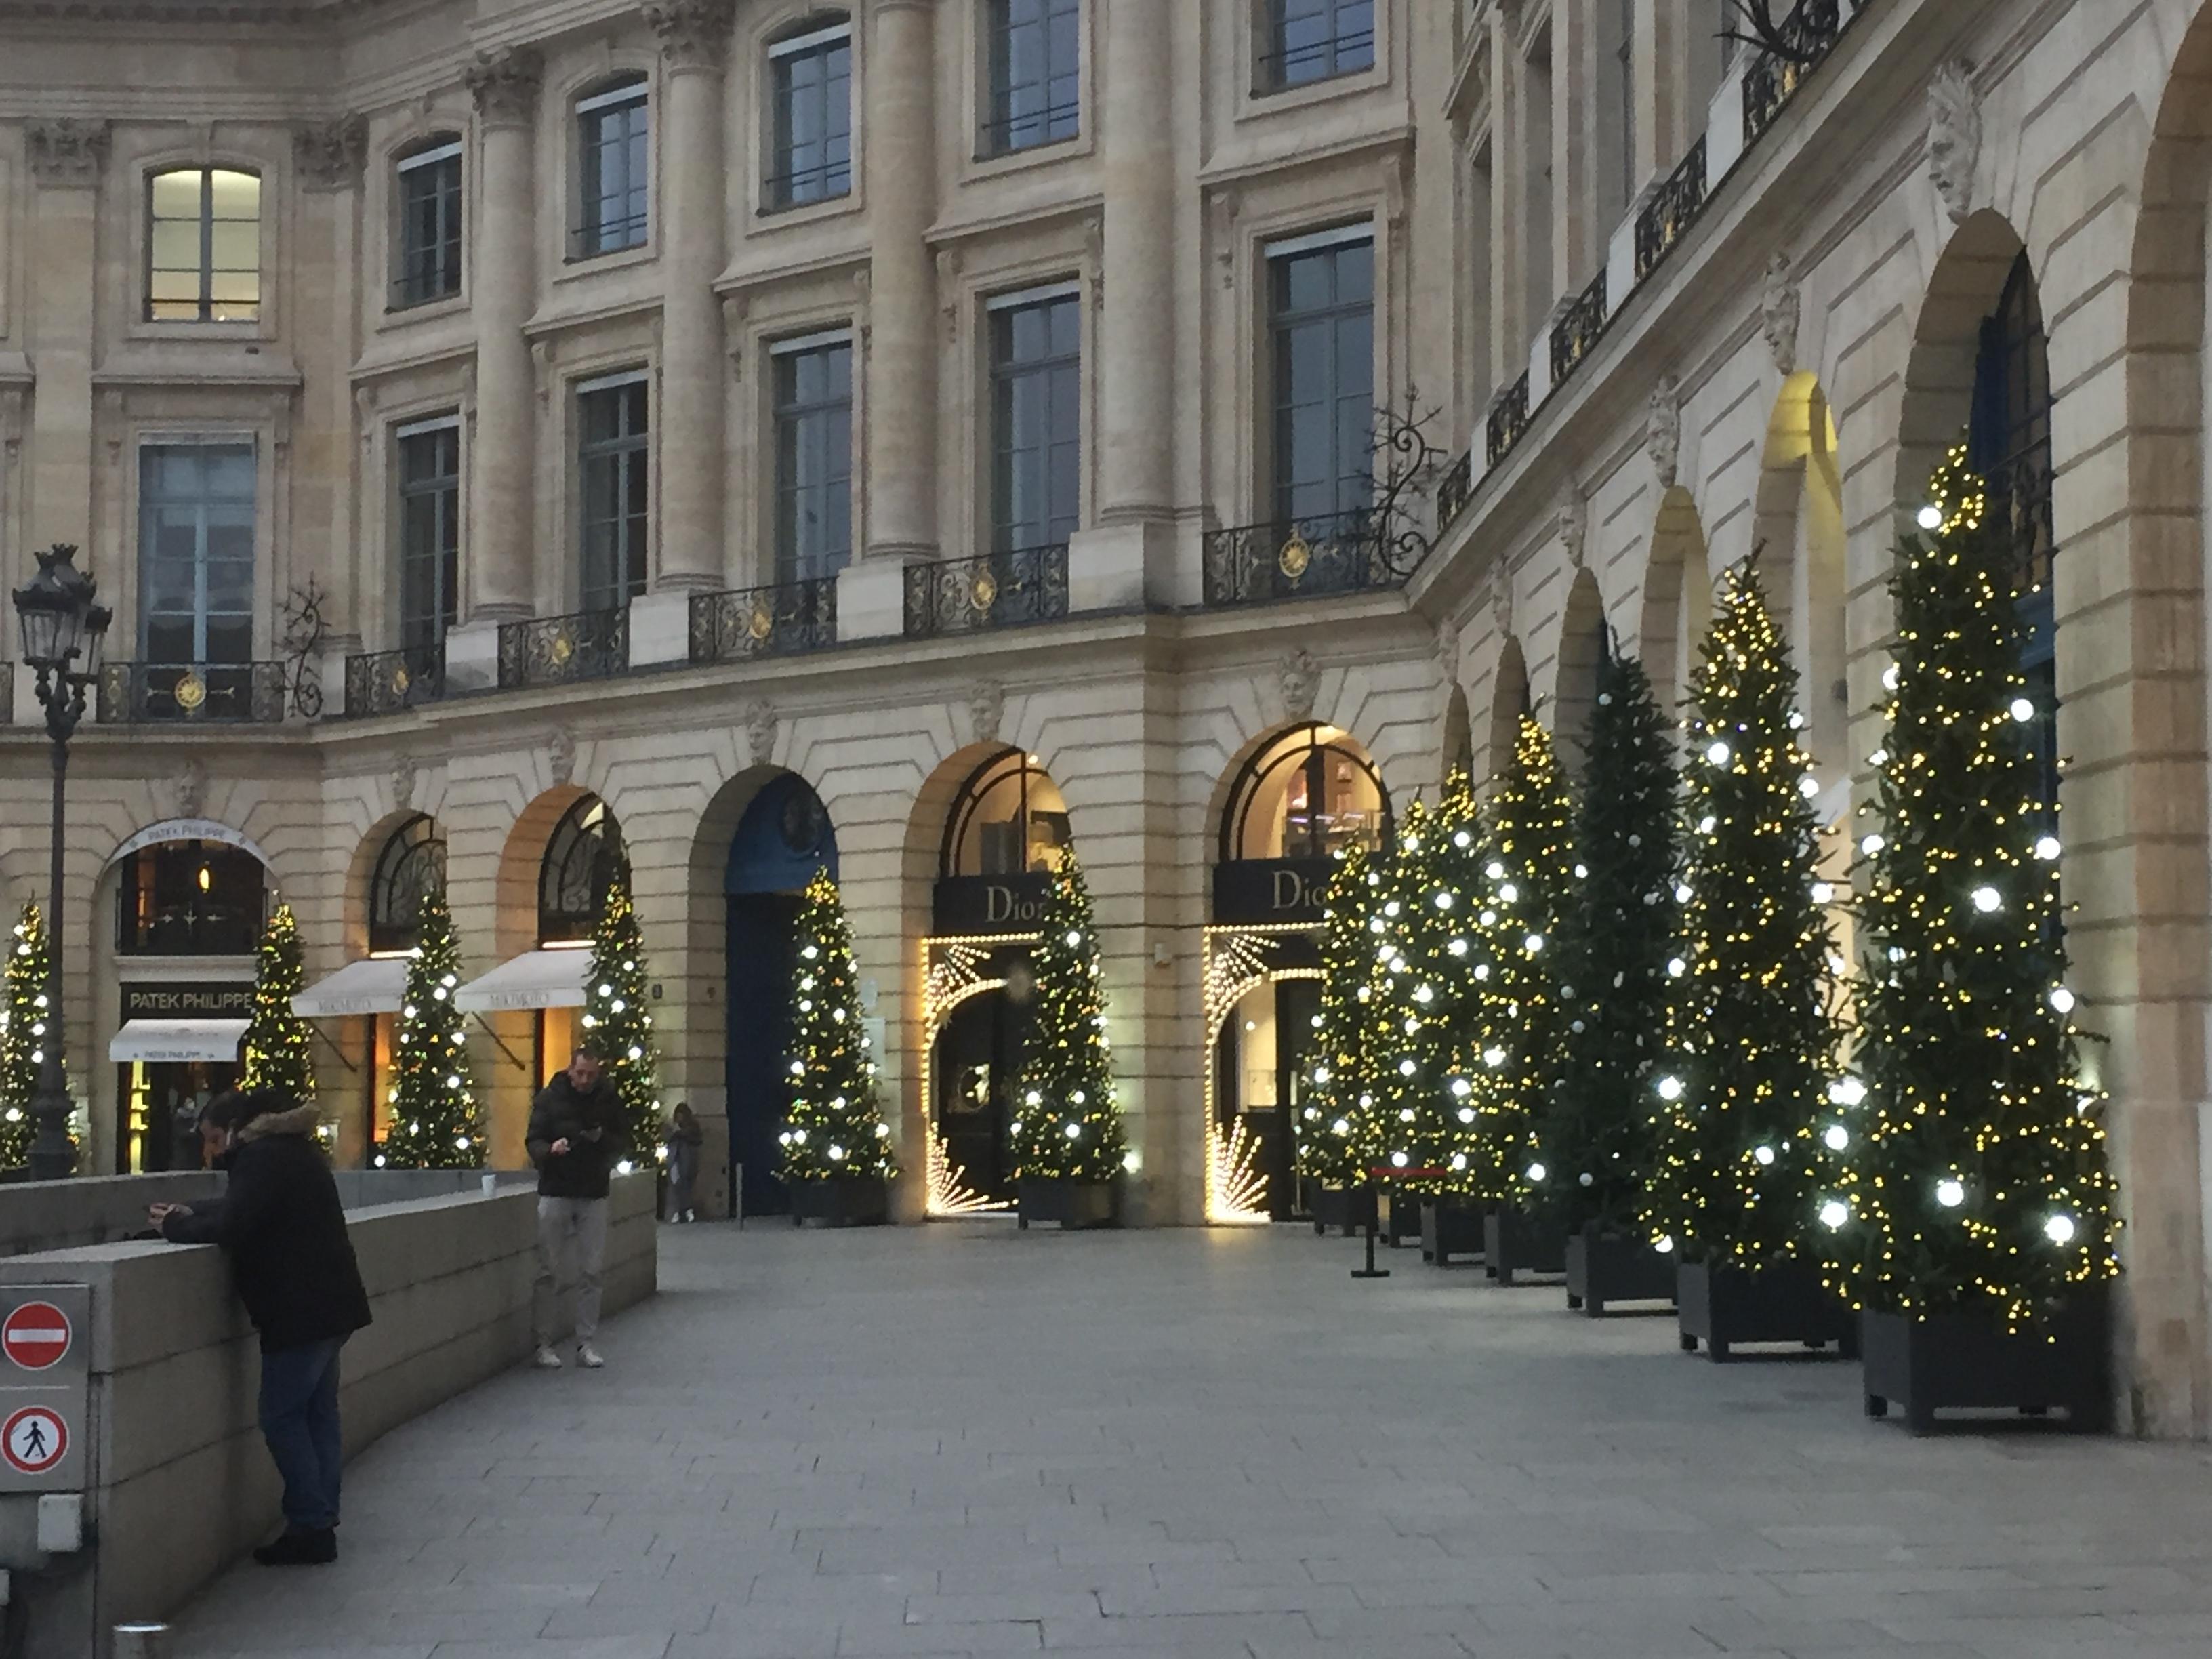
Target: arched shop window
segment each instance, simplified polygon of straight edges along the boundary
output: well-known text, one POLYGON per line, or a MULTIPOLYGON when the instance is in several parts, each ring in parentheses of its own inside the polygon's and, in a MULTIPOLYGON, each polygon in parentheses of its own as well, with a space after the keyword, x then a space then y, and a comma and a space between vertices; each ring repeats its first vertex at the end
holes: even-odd
POLYGON ((1310 723, 1291 730, 1265 746, 1248 761, 1233 784, 1221 831, 1220 860, 1323 859, 1355 846, 1372 851, 1386 844, 1391 835, 1391 812, 1381 781, 1370 762, 1334 727, 1310 723))
POLYGON ((625 856, 621 831, 614 815, 598 797, 586 795, 573 804, 555 828, 541 864, 538 892, 538 939, 541 945, 589 940, 602 912, 607 886, 623 866, 625 856))
POLYGON ((2009 541, 2023 623, 2027 628, 2023 665, 2038 712, 2035 736, 2042 763, 2042 801, 2046 819, 2055 813, 2058 781, 2057 708, 2055 672, 2056 617, 2052 577, 2057 548, 2052 507, 2051 393, 2045 331, 2030 260, 2024 252, 2014 261, 1996 310, 1981 325, 1968 441, 1970 463, 1990 483, 1991 513, 2009 541))
POLYGON ((254 952, 265 921, 266 872, 253 853, 214 842, 179 841, 157 843, 134 850, 120 860, 118 894, 118 951, 124 955, 245 956, 254 952))
POLYGON ((380 852, 369 886, 368 945, 373 955, 410 951, 419 943, 419 910, 423 899, 444 889, 446 848, 430 816, 419 814, 398 827, 380 852))
POLYGON ((1011 748, 987 761, 963 784, 948 817, 939 870, 943 877, 1049 874, 1059 870, 1072 842, 1069 814, 1059 788, 1030 755, 1011 748))

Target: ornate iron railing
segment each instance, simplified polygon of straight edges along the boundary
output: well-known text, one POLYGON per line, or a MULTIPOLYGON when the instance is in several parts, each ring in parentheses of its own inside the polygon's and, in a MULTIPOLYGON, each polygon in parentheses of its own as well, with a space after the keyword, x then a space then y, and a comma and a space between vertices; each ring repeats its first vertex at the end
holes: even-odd
POLYGON ((627 610, 616 608, 504 623, 500 625, 498 647, 498 686, 502 690, 574 683, 615 677, 627 671, 629 656, 629 618, 627 610))
POLYGON ((1054 544, 965 558, 909 565, 905 571, 904 634, 909 639, 954 635, 1066 617, 1069 608, 1067 550, 1066 544, 1054 544))
POLYGON ((1779 34, 1795 55, 1788 57, 1774 52, 1760 52, 1747 70, 1744 81, 1743 136, 1747 150, 1771 125, 1804 80, 1834 46, 1843 30, 1840 0, 1802 0, 1779 28, 1779 34))
POLYGON ((1576 297, 1555 323, 1550 336, 1552 382, 1554 388, 1565 380, 1604 332, 1608 320, 1607 272, 1601 267, 1586 288, 1576 297))
POLYGON ((294 684, 289 665, 279 660, 227 664, 112 662, 102 665, 96 687, 95 714, 100 723, 204 723, 277 724, 293 711, 307 717, 319 710, 319 692, 315 693, 313 710, 301 700, 307 688, 294 684))
POLYGON ((1226 607, 1396 586, 1407 573, 1387 544, 1382 525, 1375 512, 1359 511, 1289 521, 1280 520, 1224 529, 1206 534, 1203 543, 1202 595, 1206 608, 1226 607))
POLYGON ((745 589, 695 594, 690 599, 690 659, 694 664, 744 659, 758 656, 816 650, 834 643, 836 637, 836 580, 832 577, 745 589))
POLYGON ((1635 272, 1639 283, 1650 276, 1695 222, 1707 200, 1706 139, 1702 132, 1672 173, 1656 190, 1638 213, 1635 228, 1635 272))
POLYGON ((345 715, 356 716, 387 714, 439 701, 445 690, 445 652, 442 644, 410 647, 379 653, 349 655, 345 664, 345 715))
POLYGON ((1473 495, 1472 449, 1462 453, 1439 482, 1437 496, 1437 528, 1439 532, 1455 520, 1473 495))
POLYGON ((1492 401, 1486 420, 1486 452, 1488 465, 1494 466, 1518 441, 1528 425, 1530 415, 1528 376, 1525 371, 1492 401))

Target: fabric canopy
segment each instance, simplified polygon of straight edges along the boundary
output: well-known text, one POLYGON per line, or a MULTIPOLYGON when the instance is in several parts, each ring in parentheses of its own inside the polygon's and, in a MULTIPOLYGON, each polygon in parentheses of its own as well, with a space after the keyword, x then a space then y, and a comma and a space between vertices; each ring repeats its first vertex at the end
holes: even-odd
POLYGON ((511 959, 485 975, 460 987, 455 994, 455 1006, 462 1011, 476 1012, 584 1006, 586 1001, 585 987, 592 955, 588 949, 539 949, 511 959))
POLYGON ((115 1062, 167 1062, 203 1060, 234 1063, 250 1021, 240 1018, 201 1018, 198 1019, 135 1019, 125 1022, 110 1041, 110 1059, 115 1062))
POLYGON ((401 1006, 410 958, 404 957, 366 958, 349 964, 293 996, 291 1012, 305 1018, 398 1012, 401 1006))

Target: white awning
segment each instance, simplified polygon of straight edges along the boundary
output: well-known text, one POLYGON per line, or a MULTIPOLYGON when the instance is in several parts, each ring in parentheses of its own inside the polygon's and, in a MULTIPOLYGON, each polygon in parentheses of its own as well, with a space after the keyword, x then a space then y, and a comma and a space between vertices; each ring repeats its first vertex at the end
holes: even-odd
POLYGON ((291 1002, 292 1012, 305 1018, 398 1012, 401 1007, 410 958, 405 957, 370 957, 350 963, 295 995, 291 1002))
POLYGON ((113 1062, 167 1062, 204 1060, 234 1063, 250 1021, 238 1018, 202 1018, 198 1019, 135 1019, 125 1022, 111 1039, 110 1057, 113 1062))
POLYGON ((586 1000, 585 986, 592 954, 587 948, 535 950, 503 963, 489 973, 460 987, 454 997, 456 1008, 472 1012, 584 1006, 586 1000))

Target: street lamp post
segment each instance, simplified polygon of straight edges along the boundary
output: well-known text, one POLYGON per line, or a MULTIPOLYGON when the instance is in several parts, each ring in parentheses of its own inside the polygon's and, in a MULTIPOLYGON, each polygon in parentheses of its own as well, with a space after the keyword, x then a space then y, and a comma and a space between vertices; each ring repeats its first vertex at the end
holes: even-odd
POLYGON ((63 963, 66 932, 63 925, 64 804, 69 742, 84 712, 87 690, 97 676, 111 611, 95 602, 96 583, 75 566, 75 546, 60 544, 37 554, 37 574, 12 595, 20 622, 22 659, 36 676, 36 694, 46 712, 52 765, 50 887, 47 918, 51 948, 44 1036, 38 1080, 32 1103, 35 1135, 28 1155, 33 1179, 63 1178, 74 1173, 76 1156, 69 1129, 70 1104, 64 1067, 63 963))

